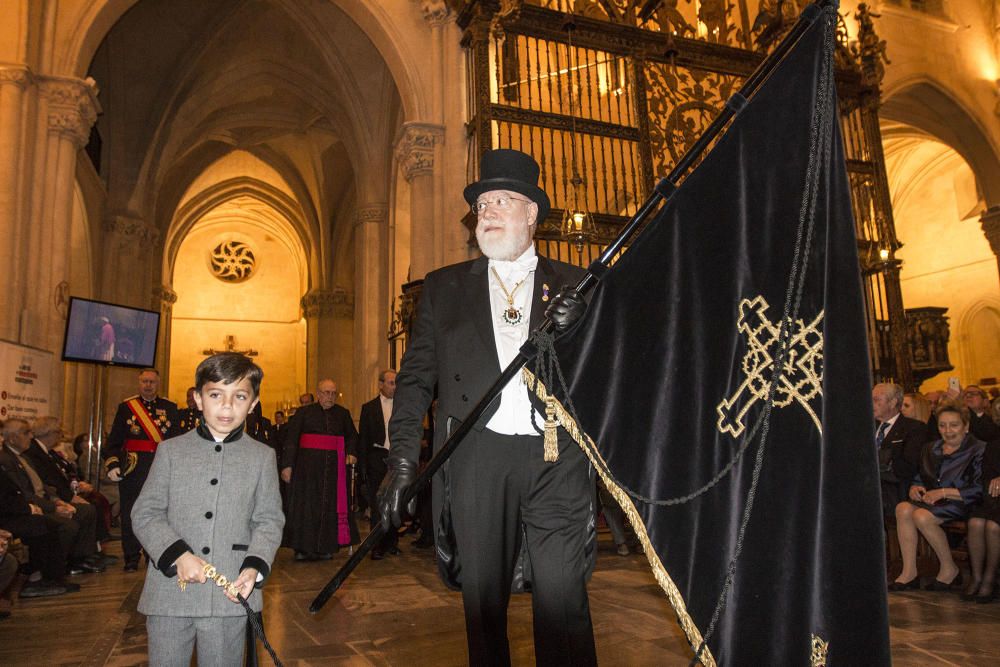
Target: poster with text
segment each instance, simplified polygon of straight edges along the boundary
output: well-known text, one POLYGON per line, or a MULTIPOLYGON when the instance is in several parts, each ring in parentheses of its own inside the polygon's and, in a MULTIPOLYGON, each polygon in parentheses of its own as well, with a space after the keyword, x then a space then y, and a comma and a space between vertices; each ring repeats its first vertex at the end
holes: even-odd
POLYGON ((51 414, 51 365, 53 361, 53 353, 0 340, 0 419, 20 418, 30 420, 51 414))

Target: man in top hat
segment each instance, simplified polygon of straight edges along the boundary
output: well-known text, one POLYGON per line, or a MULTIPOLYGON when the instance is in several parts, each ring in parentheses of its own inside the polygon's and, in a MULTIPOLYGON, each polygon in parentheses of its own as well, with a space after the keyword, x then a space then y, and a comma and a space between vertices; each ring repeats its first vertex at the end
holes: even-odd
MULTIPOLYGON (((524 578, 531 581, 536 659, 538 664, 597 664, 586 586, 593 564, 593 521, 594 484, 585 455, 560 429, 558 459, 550 463, 543 458, 543 438, 535 426, 544 424, 519 373, 502 391, 435 479, 433 486, 436 549, 440 573, 448 584, 462 589, 470 665, 511 664, 507 633, 507 608, 511 591, 526 588, 524 578)), ((550 209, 548 196, 537 185, 540 167, 530 156, 515 150, 492 150, 483 157, 480 180, 463 191, 477 218, 476 237, 484 257, 436 270, 426 276, 411 337, 399 371, 388 437, 392 444, 380 507, 383 518, 399 525, 401 495, 415 477, 424 417, 437 389, 438 401, 434 448, 438 450, 517 353, 531 331, 548 315, 559 330, 566 330, 582 313, 586 304, 571 288, 555 296, 561 286, 576 283, 583 270, 536 255, 531 237, 550 209)))

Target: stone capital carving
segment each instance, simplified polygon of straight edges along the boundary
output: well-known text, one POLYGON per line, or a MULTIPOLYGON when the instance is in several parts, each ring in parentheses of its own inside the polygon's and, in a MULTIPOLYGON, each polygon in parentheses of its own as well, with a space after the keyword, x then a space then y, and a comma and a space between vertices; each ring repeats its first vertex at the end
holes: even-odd
POLYGON ((404 176, 407 181, 411 181, 414 177, 432 173, 434 168, 434 147, 444 138, 444 127, 437 125, 418 123, 405 123, 396 145, 396 158, 402 167, 404 176))
POLYGON ((123 214, 115 214, 106 217, 104 227, 106 232, 118 235, 122 240, 131 244, 142 245, 153 245, 159 240, 159 230, 154 226, 133 215, 123 214))
POLYGON ((358 226, 371 223, 374 224, 385 224, 388 218, 388 207, 384 205, 372 205, 359 208, 356 214, 356 220, 355 222, 358 226))
POLYGON ((154 286, 152 290, 152 297, 153 295, 155 305, 169 309, 177 301, 178 297, 176 293, 169 287, 165 285, 154 286))
POLYGON ((331 290, 316 289, 311 290, 302 297, 301 304, 306 318, 329 317, 336 319, 354 319, 354 295, 339 287, 331 290))
POLYGON ((995 255, 1000 259, 1000 205, 993 206, 982 212, 980 219, 982 229, 995 255))
POLYGON ((454 18, 454 15, 445 0, 414 0, 419 6, 422 14, 425 20, 432 25, 439 25, 445 23, 454 18))
POLYGON ((5 85, 13 85, 23 89, 27 88, 33 81, 33 77, 30 70, 27 67, 18 65, 4 65, 0 67, 0 86, 5 85))
POLYGON ((101 110, 97 97, 98 91, 96 82, 89 77, 85 80, 61 77, 43 77, 40 82, 40 90, 48 105, 48 126, 50 131, 64 135, 80 149, 89 142, 90 130, 101 110))

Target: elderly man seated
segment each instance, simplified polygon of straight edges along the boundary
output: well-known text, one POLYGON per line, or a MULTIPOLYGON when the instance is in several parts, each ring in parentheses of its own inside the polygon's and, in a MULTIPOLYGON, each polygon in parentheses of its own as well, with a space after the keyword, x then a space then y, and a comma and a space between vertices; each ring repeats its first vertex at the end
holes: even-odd
POLYGON ((43 517, 49 526, 55 529, 69 557, 69 574, 75 574, 103 572, 104 568, 97 550, 96 531, 96 513, 90 504, 73 504, 75 494, 69 489, 67 499, 62 498, 58 488, 43 481, 44 472, 39 472, 28 458, 27 453, 32 444, 31 429, 25 420, 14 418, 7 421, 2 430, 4 444, 0 454, 0 461, 7 475, 20 490, 27 502, 41 509, 43 517))

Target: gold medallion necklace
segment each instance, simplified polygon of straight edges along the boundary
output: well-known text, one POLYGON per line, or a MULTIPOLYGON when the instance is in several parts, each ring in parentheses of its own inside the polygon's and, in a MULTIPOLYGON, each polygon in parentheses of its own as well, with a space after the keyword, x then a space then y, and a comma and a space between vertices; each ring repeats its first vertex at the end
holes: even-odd
POLYGON ((514 296, 519 288, 526 280, 527 276, 520 281, 509 291, 496 271, 494 266, 490 268, 499 285, 507 301, 507 307, 501 312, 501 319, 507 324, 513 326, 520 324, 523 319, 523 314, 522 309, 514 305, 514 296))

